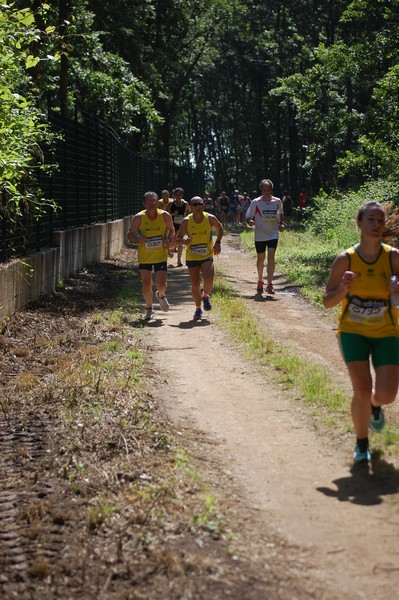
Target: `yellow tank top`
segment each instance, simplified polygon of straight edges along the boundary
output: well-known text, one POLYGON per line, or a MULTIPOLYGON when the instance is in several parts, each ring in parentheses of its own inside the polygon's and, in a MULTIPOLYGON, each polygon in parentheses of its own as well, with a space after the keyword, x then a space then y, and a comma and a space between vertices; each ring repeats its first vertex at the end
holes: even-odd
POLYGON ((196 223, 193 218, 193 214, 188 215, 188 219, 187 234, 191 240, 190 244, 186 246, 186 260, 192 261, 199 260, 204 260, 213 257, 212 227, 209 222, 208 213, 204 212, 203 215, 203 219, 200 223, 196 223))
POLYGON ((350 248, 346 251, 349 259, 349 265, 348 269, 358 274, 349 292, 342 302, 338 331, 342 332, 359 334, 364 336, 377 338, 391 336, 399 336, 398 319, 398 311, 390 306, 390 291, 389 284, 392 273, 391 258, 391 246, 381 243, 381 250, 375 262, 369 264, 361 258, 357 251, 357 245, 350 248))
POLYGON ((138 264, 153 264, 167 261, 168 249, 163 245, 167 235, 167 228, 163 216, 163 211, 157 208, 157 217, 153 220, 149 219, 145 210, 140 212, 141 218, 141 224, 139 229, 139 233, 147 238, 144 244, 139 244, 138 249, 138 264))

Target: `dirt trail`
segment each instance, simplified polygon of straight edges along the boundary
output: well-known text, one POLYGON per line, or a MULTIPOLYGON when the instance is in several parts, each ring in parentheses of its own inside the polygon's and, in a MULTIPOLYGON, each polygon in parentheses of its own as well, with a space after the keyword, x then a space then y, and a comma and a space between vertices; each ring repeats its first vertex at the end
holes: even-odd
MULTIPOLYGON (((369 472, 363 468, 352 471, 353 434, 349 434, 342 439, 322 437, 308 413, 294 394, 272 384, 268 374, 262 374, 246 359, 217 325, 217 315, 212 312, 198 324, 192 321, 193 306, 187 269, 171 267, 169 271, 168 297, 172 306, 168 314, 157 311, 157 319, 148 326, 148 344, 155 348, 155 360, 165 374, 164 389, 159 390, 174 421, 206 435, 215 445, 209 457, 209 447, 197 441, 196 453, 203 462, 218 461, 213 483, 218 490, 217 469, 222 490, 229 480, 240 489, 241 497, 236 499, 236 510, 240 512, 248 510, 252 516, 248 524, 248 533, 254 540, 266 538, 268 533, 276 534, 289 545, 296 547, 295 557, 304 564, 304 578, 311 577, 317 582, 317 599, 346 598, 353 600, 392 600, 392 590, 399 585, 399 514, 398 510, 399 484, 398 474, 390 460, 375 460, 369 472)), ((254 258, 238 248, 236 237, 229 235, 224 242, 222 255, 216 260, 241 297, 245 298, 261 322, 278 339, 291 345, 305 359, 324 364, 349 394, 348 379, 337 348, 334 328, 329 317, 310 307, 276 276, 276 297, 256 301, 254 294, 256 275, 254 258)), ((396 406, 387 411, 388 420, 391 411, 398 411, 396 406)))

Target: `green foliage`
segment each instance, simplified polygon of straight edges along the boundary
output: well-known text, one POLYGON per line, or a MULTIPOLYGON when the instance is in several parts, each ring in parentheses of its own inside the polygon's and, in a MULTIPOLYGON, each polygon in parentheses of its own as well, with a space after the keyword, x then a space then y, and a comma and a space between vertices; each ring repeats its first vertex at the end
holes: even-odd
POLYGON ((100 38, 100 33, 93 29, 94 15, 88 11, 85 3, 76 12, 74 20, 68 31, 67 39, 68 43, 67 52, 69 63, 69 102, 71 106, 77 101, 78 106, 90 114, 99 117, 119 134, 128 139, 139 132, 144 121, 149 131, 163 120, 155 109, 149 88, 145 83, 133 74, 128 62, 116 53, 105 50, 100 38))
POLYGON ((51 141, 51 135, 42 121, 42 117, 35 103, 35 97, 30 87, 30 80, 26 70, 36 64, 36 58, 31 55, 29 46, 39 38, 40 33, 34 26, 34 14, 28 9, 17 10, 4 4, 0 9, 0 163, 1 219, 6 220, 8 228, 12 229, 17 220, 22 214, 37 218, 50 202, 42 198, 36 182, 37 171, 44 169, 42 152, 39 143, 51 141))
POLYGON ((329 195, 322 192, 312 200, 313 206, 308 212, 308 219, 302 223, 301 230, 293 229, 286 231, 280 236, 278 262, 283 273, 291 283, 301 288, 301 293, 318 305, 322 306, 322 296, 331 266, 336 255, 357 242, 359 238, 356 221, 358 209, 365 201, 374 200, 383 203, 399 204, 399 183, 387 180, 380 180, 363 185, 358 191, 349 191, 345 193, 337 191, 329 195))
POLYGON ((261 177, 271 176, 278 196, 287 188, 295 200, 301 187, 307 187, 313 196, 322 188, 330 192, 338 186, 358 186, 372 178, 399 178, 398 123, 399 3, 386 0, 338 0, 326 6, 306 0, 271 0, 267 3, 256 0, 163 0, 135 0, 134 4, 121 0, 71 0, 62 4, 70 11, 61 18, 58 7, 49 4, 45 14, 21 13, 18 24, 36 31, 32 53, 26 55, 23 64, 40 77, 41 92, 36 107, 47 96, 62 110, 62 89, 66 95, 67 110, 77 107, 99 117, 127 139, 134 150, 183 163, 189 161, 207 169, 211 187, 252 191, 261 177))

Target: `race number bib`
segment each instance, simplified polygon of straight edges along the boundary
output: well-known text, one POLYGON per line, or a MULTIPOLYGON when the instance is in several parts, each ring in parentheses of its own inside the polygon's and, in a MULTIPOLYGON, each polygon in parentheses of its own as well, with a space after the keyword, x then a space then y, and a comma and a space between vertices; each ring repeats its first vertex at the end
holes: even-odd
POLYGON ((190 253, 198 255, 203 256, 207 254, 207 244, 194 244, 190 246, 190 253))
POLYGON ((175 215, 173 219, 173 222, 176 224, 180 224, 183 220, 184 216, 182 215, 175 215))
POLYGON ((372 324, 376 324, 383 323, 387 306, 386 302, 384 300, 372 299, 362 299, 354 296, 351 299, 348 306, 348 320, 354 322, 365 324, 369 323, 372 324))
POLYGON ((272 224, 276 223, 277 219, 277 215, 275 211, 271 210, 264 209, 263 211, 262 209, 262 221, 268 223, 268 224, 272 224))
POLYGON ((163 247, 163 240, 162 236, 152 236, 154 237, 150 237, 145 240, 145 247, 148 249, 152 249, 159 248, 163 247))

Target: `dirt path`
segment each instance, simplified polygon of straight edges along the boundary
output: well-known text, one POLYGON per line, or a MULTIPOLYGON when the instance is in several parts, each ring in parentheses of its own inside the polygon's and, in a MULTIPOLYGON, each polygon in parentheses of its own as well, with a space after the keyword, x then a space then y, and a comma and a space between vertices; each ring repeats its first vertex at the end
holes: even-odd
MULTIPOLYGON (((248 535, 256 546, 256 539, 266 539, 268 534, 277 535, 286 545, 295 548, 295 558, 304 564, 303 577, 314 579, 317 592, 314 597, 323 599, 340 598, 372 600, 392 600, 392 590, 399 585, 399 514, 398 509, 399 487, 397 472, 389 460, 374 461, 369 473, 360 468, 351 473, 352 433, 338 441, 317 431, 311 418, 295 396, 272 384, 267 375, 260 374, 218 327, 215 312, 199 323, 192 322, 193 307, 187 269, 170 268, 168 295, 172 308, 168 314, 157 312, 157 319, 148 328, 148 342, 156 351, 155 359, 165 374, 164 388, 160 390, 168 412, 176 423, 202 433, 192 440, 196 455, 205 463, 214 462, 211 475, 215 488, 227 493, 229 480, 241 492, 235 501, 237 513, 248 510, 252 516, 248 523, 248 535), (210 456, 208 445, 199 442, 204 433, 215 445, 210 456)), ((349 394, 348 380, 337 347, 334 328, 329 317, 311 308, 277 277, 275 298, 255 302, 254 287, 256 276, 254 257, 239 250, 235 236, 226 236, 222 255, 216 260, 237 291, 249 304, 261 322, 276 338, 290 344, 304 359, 324 364, 349 394)), ((255 552, 273 552, 263 546, 255 552)))

